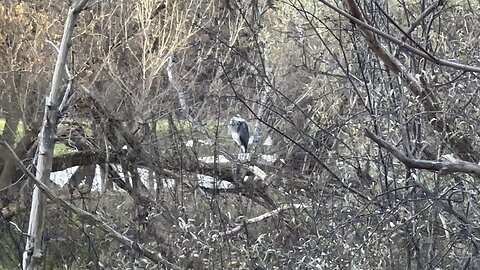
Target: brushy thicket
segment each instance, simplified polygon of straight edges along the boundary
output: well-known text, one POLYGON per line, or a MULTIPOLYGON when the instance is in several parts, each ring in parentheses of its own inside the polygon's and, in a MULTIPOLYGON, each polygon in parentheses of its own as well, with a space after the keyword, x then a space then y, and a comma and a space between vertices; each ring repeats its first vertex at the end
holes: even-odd
MULTIPOLYGON (((124 0, 92 3, 82 12, 72 40, 69 67, 75 75, 75 89, 68 111, 58 129, 58 145, 69 150, 55 153, 53 171, 81 166, 64 187, 52 185, 64 199, 98 216, 117 231, 180 267, 197 269, 480 269, 478 253, 479 225, 479 124, 480 55, 478 50, 479 4, 472 1, 334 1, 278 1, 184 1, 170 2, 124 0), (250 134, 259 140, 251 145, 249 161, 237 159, 238 149, 226 132, 229 119, 238 112, 250 123, 250 134), (101 188, 91 190, 94 174, 103 179, 101 188), (220 188, 220 181, 230 182, 230 189, 220 188), (210 176, 216 184, 205 185, 205 176, 210 176), (263 179, 253 165, 266 173, 263 179), (208 156, 216 162, 204 162, 208 156), (355 18, 371 26, 361 25, 355 18)), ((1 139, 11 144, 27 167, 34 172, 35 138, 42 123, 43 109, 57 53, 44 39, 59 43, 68 4, 40 1, 0 3, 0 97, 0 116, 5 123, 1 139)), ((52 203, 47 206, 44 240, 45 269, 155 269, 155 263, 110 237, 96 224, 90 224, 68 209, 52 203)), ((0 237, 0 269, 14 269, 20 265, 28 223, 32 185, 0 148, 0 202, 2 222, 0 237)))

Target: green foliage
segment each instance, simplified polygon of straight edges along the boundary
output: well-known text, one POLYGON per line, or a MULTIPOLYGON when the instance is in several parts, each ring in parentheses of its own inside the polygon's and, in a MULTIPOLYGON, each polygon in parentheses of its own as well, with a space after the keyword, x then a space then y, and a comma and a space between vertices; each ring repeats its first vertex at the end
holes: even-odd
MULTIPOLYGON (((24 133, 24 126, 22 121, 20 121, 17 127, 16 134, 16 138, 18 139, 22 137, 24 133)), ((3 133, 4 129, 5 129, 6 119, 2 118, 0 118, 0 134, 3 133)))
POLYGON ((56 143, 54 149, 54 156, 61 156, 62 154, 66 154, 75 152, 76 150, 71 148, 62 143, 56 143))

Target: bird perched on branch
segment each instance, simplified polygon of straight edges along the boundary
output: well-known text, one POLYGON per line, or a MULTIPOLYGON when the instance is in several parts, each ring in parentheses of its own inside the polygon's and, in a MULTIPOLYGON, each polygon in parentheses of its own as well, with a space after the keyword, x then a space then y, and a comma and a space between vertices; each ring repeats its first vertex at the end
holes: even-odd
POLYGON ((229 128, 229 132, 230 132, 233 139, 241 148, 244 153, 248 152, 247 151, 248 144, 249 140, 249 131, 248 126, 246 120, 242 118, 239 114, 236 114, 236 116, 232 117, 230 121, 229 128))

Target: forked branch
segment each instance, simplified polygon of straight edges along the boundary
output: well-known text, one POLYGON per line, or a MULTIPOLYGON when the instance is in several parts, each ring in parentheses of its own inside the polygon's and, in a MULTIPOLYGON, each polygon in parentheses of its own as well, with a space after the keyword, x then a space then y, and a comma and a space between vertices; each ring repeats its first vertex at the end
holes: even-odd
POLYGON ((401 162, 406 166, 410 168, 423 169, 445 173, 450 172, 448 173, 458 172, 465 173, 469 173, 474 175, 480 178, 480 165, 471 162, 467 162, 462 160, 441 161, 423 160, 413 159, 408 157, 394 146, 391 144, 380 138, 365 128, 365 135, 380 146, 385 149, 397 158, 401 162))
POLYGON ((7 149, 9 154, 13 159, 17 165, 22 171, 50 200, 58 203, 65 208, 76 214, 88 223, 97 226, 109 236, 138 253, 146 257, 156 263, 172 269, 182 269, 182 268, 170 262, 161 256, 160 254, 153 251, 130 239, 117 231, 109 225, 98 216, 90 213, 76 206, 71 204, 54 193, 48 186, 37 179, 26 167, 18 157, 10 146, 5 141, 0 141, 0 144, 7 149))

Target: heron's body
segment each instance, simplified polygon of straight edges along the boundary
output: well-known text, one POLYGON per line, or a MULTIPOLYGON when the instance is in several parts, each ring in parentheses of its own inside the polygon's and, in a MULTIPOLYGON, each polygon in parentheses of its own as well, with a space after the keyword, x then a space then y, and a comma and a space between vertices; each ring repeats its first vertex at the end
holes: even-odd
POLYGON ((237 114, 237 115, 233 117, 230 121, 229 128, 231 135, 233 139, 241 148, 244 153, 248 152, 247 151, 249 139, 249 131, 248 126, 245 120, 237 114))

